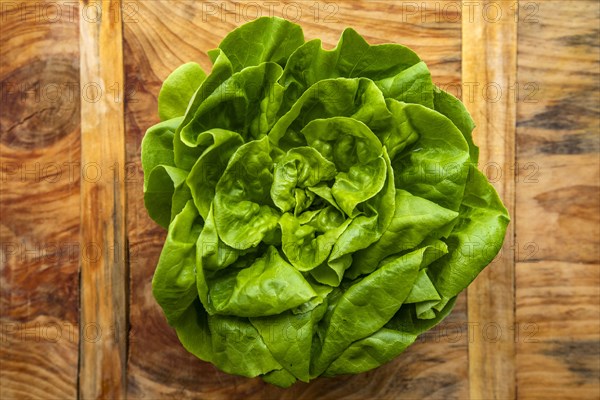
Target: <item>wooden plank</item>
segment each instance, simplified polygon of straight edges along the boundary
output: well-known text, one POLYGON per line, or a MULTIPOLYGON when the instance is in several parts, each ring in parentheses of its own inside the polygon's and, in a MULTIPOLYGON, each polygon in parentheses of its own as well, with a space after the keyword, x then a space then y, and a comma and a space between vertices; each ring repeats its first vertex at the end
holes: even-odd
POLYGON ((595 1, 544 2, 529 10, 531 17, 519 25, 519 55, 518 72, 522 87, 529 86, 524 98, 518 103, 517 158, 520 173, 517 183, 517 214, 522 215, 515 228, 518 247, 521 251, 516 273, 517 325, 522 333, 528 327, 527 335, 537 333, 531 338, 520 336, 517 342, 517 386, 520 399, 591 399, 600 397, 600 253, 600 170, 599 161, 600 141, 599 133, 600 101, 597 90, 600 85, 600 41, 597 22, 600 18, 600 4, 595 1))
POLYGON ((91 340, 81 340, 80 347, 79 397, 87 399, 125 398, 127 318, 126 313, 126 258, 125 187, 124 182, 125 154, 124 112, 123 99, 119 95, 123 93, 123 63, 121 9, 121 1, 107 1, 91 3, 84 1, 80 5, 87 10, 87 20, 80 25, 81 80, 99 89, 95 94, 85 91, 81 109, 81 160, 83 167, 96 170, 85 174, 81 184, 81 243, 93 243, 96 250, 93 256, 81 256, 81 336, 94 335, 91 340))
POLYGON ((517 340, 517 378, 519 398, 526 399, 591 399, 600 397, 600 325, 598 319, 600 312, 600 288, 599 264, 572 263, 555 261, 517 263, 516 277, 518 285, 517 296, 517 326, 519 330, 517 340))
MULTIPOLYGON (((60 18, 47 18, 20 10, 26 5, 16 2, 1 2, 0 10, 0 180, 0 399, 36 398, 74 398, 77 393, 77 366, 79 334, 78 302, 79 252, 79 143, 80 99, 75 88, 79 86, 78 13, 60 18)), ((35 5, 41 9, 55 2, 40 2, 35 5)))
POLYGON ((571 1, 562 3, 541 2, 535 16, 539 23, 521 24, 519 30, 519 74, 521 82, 531 84, 530 89, 523 95, 531 97, 518 104, 519 121, 518 130, 520 175, 518 199, 526 212, 545 217, 533 218, 519 226, 518 237, 522 243, 541 242, 536 259, 574 262, 595 263, 598 259, 598 183, 599 122, 600 110, 598 91, 600 84, 599 62, 600 52, 596 20, 600 17, 600 5, 594 1, 571 1))
MULTIPOLYGON (((410 348, 395 361, 374 371, 358 376, 316 380, 308 384, 299 383, 290 389, 280 390, 257 379, 251 380, 221 373, 211 365, 200 361, 184 350, 151 295, 151 280, 166 233, 147 216, 141 195, 128 198, 127 222, 130 251, 131 285, 130 316, 131 329, 128 368, 128 398, 207 398, 220 399, 244 397, 249 399, 378 398, 464 398, 468 396, 467 339, 465 332, 458 338, 444 339, 445 335, 455 335, 453 329, 466 326, 466 298, 461 297, 447 324, 410 348)), ((127 193, 141 193, 143 184, 140 162, 140 145, 145 129, 158 122, 156 97, 162 82, 174 68, 185 62, 197 61, 209 72, 211 65, 205 51, 215 47, 226 34, 235 27, 253 19, 255 9, 243 2, 185 3, 170 1, 137 2, 139 6, 131 21, 124 20, 125 60, 127 90, 126 117, 128 173, 127 193)), ((333 2, 327 9, 322 2, 319 15, 315 17, 314 2, 287 2, 256 2, 262 6, 262 15, 269 15, 269 7, 274 7, 271 14, 282 17, 286 7, 288 18, 302 25, 307 39, 322 38, 326 48, 334 48, 344 27, 352 26, 371 43, 397 42, 410 46, 422 56, 431 68, 434 81, 444 86, 460 84, 460 16, 449 11, 443 15, 438 9, 457 2, 418 2, 416 10, 401 2, 377 1, 333 2), (294 8, 297 4, 302 7, 301 18, 295 19, 294 8)))
MULTIPOLYGON (((495 186, 514 221, 515 215, 514 190, 514 176, 516 105, 513 97, 506 94, 516 82, 517 25, 514 16, 514 2, 473 2, 473 8, 463 13, 462 26, 462 80, 465 88, 475 88, 475 96, 462 96, 477 125, 473 138, 480 147, 480 167, 497 166, 502 173, 502 179, 495 179, 495 186)), ((514 372, 514 333, 511 329, 514 323, 514 258, 511 249, 514 242, 514 222, 508 228, 503 249, 492 265, 484 270, 468 289, 468 314, 470 323, 480 327, 496 326, 504 333, 495 340, 486 339, 485 335, 477 335, 469 344, 469 377, 471 398, 500 399, 510 399, 515 397, 514 372)))

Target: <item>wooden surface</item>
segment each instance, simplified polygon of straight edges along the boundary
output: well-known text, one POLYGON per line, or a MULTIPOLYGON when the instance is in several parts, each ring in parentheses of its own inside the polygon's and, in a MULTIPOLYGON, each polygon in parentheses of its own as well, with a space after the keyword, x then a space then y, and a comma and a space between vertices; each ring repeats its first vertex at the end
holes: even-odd
POLYGON ((516 205, 515 242, 519 251, 516 267, 516 320, 522 334, 517 342, 517 389, 520 397, 575 399, 600 397, 600 272, 599 258, 600 202, 598 154, 600 146, 600 39, 599 35, 600 3, 580 1, 542 2, 536 15, 539 23, 519 24, 518 76, 521 82, 534 82, 539 90, 531 100, 518 102, 517 146, 518 176, 516 183, 516 205), (526 337, 535 330, 535 336, 526 337))
MULTIPOLYGON (((514 6, 512 2, 481 2, 482 10, 496 8, 498 16, 506 16, 491 23, 492 13, 472 12, 472 18, 462 18, 462 81, 479 90, 483 89, 483 96, 463 96, 467 108, 478 125, 473 138, 480 148, 480 168, 487 172, 509 171, 515 163, 516 102, 513 96, 495 90, 514 86, 517 82, 517 22, 515 18, 506 17, 514 6), (496 167, 488 171, 489 164, 496 167)), ((508 226, 503 248, 491 266, 483 271, 468 289, 468 321, 480 330, 491 326, 503 328, 504 334, 496 340, 489 340, 487 336, 477 335, 469 344, 469 375, 470 397, 475 398, 510 399, 515 397, 515 355, 514 332, 506 328, 514 326, 514 257, 509 250, 514 244, 514 223, 508 226)), ((495 175, 489 176, 514 221, 515 209, 515 193, 514 180, 508 178, 497 180, 495 175)))
POLYGON ((393 362, 363 375, 316 380, 284 391, 254 380, 229 376, 194 358, 183 349, 151 296, 150 281, 166 233, 149 219, 143 206, 140 143, 146 128, 157 122, 156 97, 163 79, 182 62, 197 61, 208 71, 211 67, 205 51, 215 47, 228 31, 254 18, 257 9, 241 2, 124 1, 119 14, 118 2, 102 2, 105 18, 98 24, 95 9, 101 2, 82 3, 73 10, 71 3, 37 2, 38 14, 17 9, 18 2, 0 2, 1 167, 0 378, 0 398, 113 398, 292 399, 553 398, 597 399, 600 395, 599 192, 600 44, 598 29, 600 5, 591 1, 502 3, 503 17, 495 15, 497 2, 474 2, 460 15, 456 1, 265 2, 258 2, 264 15, 286 16, 303 26, 307 39, 321 37, 326 47, 334 47, 344 26, 352 26, 372 43, 397 42, 410 46, 429 64, 435 83, 463 97, 476 122, 475 140, 481 147, 481 165, 511 211, 513 221, 502 254, 460 299, 452 315, 393 362), (52 88, 78 85, 71 98, 65 88, 58 99, 52 88), (103 89, 101 97, 93 96, 96 82, 103 89))
POLYGON ((42 398, 74 398, 77 394, 79 330, 79 258, 83 250, 79 243, 80 221, 80 98, 75 87, 79 82, 80 69, 78 15, 73 15, 73 21, 61 20, 52 24, 25 22, 19 13, 12 12, 3 1, 0 5, 0 81, 2 97, 0 101, 0 368, 0 399, 42 398))
MULTIPOLYGON (((121 9, 120 1, 96 3, 95 11, 85 14, 89 19, 80 21, 80 32, 81 82, 93 82, 97 93, 83 92, 85 97, 81 104, 81 165, 99 174, 92 172, 81 181, 81 243, 93 243, 97 253, 92 257, 81 257, 80 288, 80 325, 99 334, 91 340, 82 335, 79 358, 79 397, 83 399, 110 398, 125 398, 127 321, 126 297, 126 236, 125 215, 126 211, 124 178, 125 162, 124 99, 119 94, 123 93, 123 63, 121 9)), ((84 1, 82 7, 89 5, 84 1)))

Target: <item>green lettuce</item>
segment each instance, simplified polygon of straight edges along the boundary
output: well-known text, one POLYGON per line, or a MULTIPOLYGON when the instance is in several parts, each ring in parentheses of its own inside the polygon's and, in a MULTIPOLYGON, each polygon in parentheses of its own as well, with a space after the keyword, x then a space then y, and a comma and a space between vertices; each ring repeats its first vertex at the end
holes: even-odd
POLYGON ((355 30, 345 30, 335 50, 323 50, 319 40, 305 41, 300 26, 279 18, 260 18, 231 32, 216 49, 209 52, 214 67, 208 75, 195 62, 182 65, 166 79, 158 97, 160 123, 148 129, 142 143, 145 205, 151 218, 169 231, 152 281, 153 295, 187 351, 229 373, 256 378, 284 387, 321 376, 362 373, 391 360, 451 312, 457 295, 492 261, 502 244, 509 217, 495 190, 477 168, 478 152, 471 135, 474 123, 461 102, 434 85, 425 63, 411 50, 398 44, 369 45, 355 30))

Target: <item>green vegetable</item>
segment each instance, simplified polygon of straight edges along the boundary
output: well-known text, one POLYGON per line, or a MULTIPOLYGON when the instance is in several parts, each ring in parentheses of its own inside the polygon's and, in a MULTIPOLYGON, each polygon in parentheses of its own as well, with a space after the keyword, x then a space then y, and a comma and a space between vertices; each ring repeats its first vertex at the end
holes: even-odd
POLYGON ((477 169, 478 151, 470 135, 475 125, 460 101, 434 86, 425 63, 408 48, 393 44, 371 46, 356 32, 347 28, 334 51, 323 50, 318 40, 305 42, 299 26, 279 18, 261 18, 232 31, 210 55, 215 65, 207 76, 197 64, 187 63, 175 70, 165 81, 158 97, 160 123, 147 130, 142 145, 145 204, 152 219, 169 231, 152 283, 154 295, 187 351, 229 373, 261 378, 280 387, 322 376, 364 372, 389 361, 450 313, 457 295, 489 264, 501 247, 509 217, 496 192, 477 169))

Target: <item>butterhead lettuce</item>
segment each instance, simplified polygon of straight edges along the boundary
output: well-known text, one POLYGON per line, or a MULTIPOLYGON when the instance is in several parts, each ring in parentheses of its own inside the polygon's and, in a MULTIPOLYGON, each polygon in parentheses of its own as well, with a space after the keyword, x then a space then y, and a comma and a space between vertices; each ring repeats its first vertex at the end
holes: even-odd
POLYGON ((210 55, 214 67, 208 75, 195 62, 182 65, 166 79, 158 97, 158 113, 162 122, 148 129, 142 144, 145 205, 152 219, 169 231, 152 281, 153 295, 187 351, 228 373, 264 379, 281 387, 323 376, 361 373, 392 360, 425 331, 441 321, 451 310, 457 295, 489 264, 501 247, 509 218, 500 198, 477 168, 478 151, 472 140, 473 121, 460 101, 436 87, 424 62, 411 50, 398 44, 370 45, 352 28, 344 31, 335 50, 324 50, 319 40, 305 41, 300 27, 281 18, 261 18, 232 31, 210 55))

